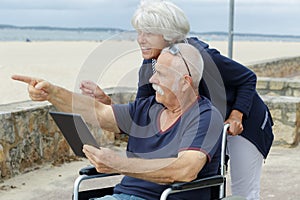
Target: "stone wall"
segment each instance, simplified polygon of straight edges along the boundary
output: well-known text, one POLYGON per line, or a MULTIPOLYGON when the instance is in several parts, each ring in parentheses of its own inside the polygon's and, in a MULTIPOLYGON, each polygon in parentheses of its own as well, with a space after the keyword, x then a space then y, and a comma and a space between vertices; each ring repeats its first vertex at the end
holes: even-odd
POLYGON ((289 58, 271 61, 266 63, 262 63, 250 66, 248 67, 251 69, 258 75, 257 90, 262 97, 269 108, 273 117, 274 125, 273 129, 275 138, 274 141, 274 145, 284 145, 293 146, 298 145, 300 138, 300 57, 293 58, 289 58))
POLYGON ((300 141, 300 97, 278 96, 262 96, 265 102, 269 108, 273 119, 274 125, 273 127, 274 139, 273 145, 278 145, 297 146, 300 141))
MULTIPOLYGON (((43 103, 28 101, 27 102, 23 102, 6 105, 0 105, 0 181, 37 168, 46 163, 52 163, 53 165, 57 165, 79 159, 79 158, 74 155, 66 141, 63 137, 60 131, 49 114, 48 115, 49 110, 56 110, 53 106, 48 103, 43 103)), ((120 88, 116 89, 109 89, 107 93, 111 93, 112 98, 115 103, 126 103, 135 99, 135 90, 128 88, 120 88)), ((115 144, 115 134, 110 132, 104 131, 96 127, 88 126, 96 138, 103 145, 108 145, 115 144)), ((120 145, 119 141, 126 140, 126 137, 118 135, 118 145, 120 145)))
POLYGON ((300 97, 300 78, 298 79, 284 78, 278 78, 262 77, 258 77, 257 85, 257 89, 258 91, 261 95, 280 96, 285 96, 300 97))
POLYGON ((300 76, 300 57, 291 57, 293 58, 279 59, 263 63, 252 65, 247 66, 254 71, 258 77, 271 77, 275 78, 284 77, 289 77, 300 76))
POLYGON ((68 160, 72 160, 73 158, 66 142, 62 137, 53 121, 48 114, 48 111, 52 108, 49 104, 28 102, 22 102, 20 103, 0 106, 0 175, 1 175, 0 179, 7 178, 26 172, 38 167, 46 162, 51 162, 54 164, 64 162, 68 160))

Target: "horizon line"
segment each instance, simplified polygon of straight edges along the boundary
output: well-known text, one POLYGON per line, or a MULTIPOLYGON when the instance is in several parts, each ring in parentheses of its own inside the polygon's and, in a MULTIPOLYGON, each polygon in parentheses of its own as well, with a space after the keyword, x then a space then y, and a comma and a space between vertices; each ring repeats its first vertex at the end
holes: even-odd
MULTIPOLYGON (((134 32, 136 30, 131 30, 119 28, 105 27, 71 27, 51 26, 44 25, 24 26, 5 24, 0 24, 0 29, 6 29, 4 28, 11 29, 27 29, 48 30, 54 30, 75 31, 79 30, 84 31, 113 31, 126 32, 126 31, 130 32, 134 32)), ((283 37, 300 38, 300 35, 284 34, 273 34, 267 33, 269 34, 263 33, 250 33, 234 32, 233 34, 236 36, 250 36, 271 37, 283 37)), ((222 31, 210 31, 202 32, 194 31, 190 31, 189 34, 205 34, 203 35, 211 34, 224 35, 228 35, 228 32, 222 31)))

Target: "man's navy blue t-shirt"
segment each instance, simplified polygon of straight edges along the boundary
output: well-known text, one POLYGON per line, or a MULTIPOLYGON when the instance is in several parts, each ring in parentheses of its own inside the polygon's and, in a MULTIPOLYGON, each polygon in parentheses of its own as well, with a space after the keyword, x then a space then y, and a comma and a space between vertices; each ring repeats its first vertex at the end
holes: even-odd
MULTIPOLYGON (((129 135, 127 150, 127 156, 132 158, 151 159, 166 158, 177 157, 180 151, 191 150, 199 150, 207 155, 208 161, 198 175, 198 177, 205 177, 217 174, 220 161, 220 144, 223 125, 223 120, 221 115, 217 109, 211 105, 210 101, 203 97, 199 97, 197 101, 173 124, 167 130, 161 131, 159 120, 161 114, 165 108, 162 104, 157 103, 154 96, 146 98, 141 98, 132 103, 120 105, 119 104, 113 105, 113 109, 117 123, 121 131, 129 135)), ((155 199, 159 199, 160 194, 167 186, 127 176, 125 176, 120 183, 115 188, 115 193, 124 193, 139 196, 148 200, 155 199)), ((210 188, 195 191, 191 191, 180 194, 172 194, 169 199, 210 199, 210 188)))

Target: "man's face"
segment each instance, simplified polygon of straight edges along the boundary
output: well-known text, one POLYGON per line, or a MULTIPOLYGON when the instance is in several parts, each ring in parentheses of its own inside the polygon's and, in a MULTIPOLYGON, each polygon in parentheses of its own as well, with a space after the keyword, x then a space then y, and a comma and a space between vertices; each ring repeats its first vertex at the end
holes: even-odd
POLYGON ((157 61, 156 68, 156 73, 149 79, 150 83, 152 83, 152 87, 156 90, 156 101, 165 105, 170 104, 177 102, 178 95, 182 88, 183 79, 182 78, 183 76, 172 66, 171 66, 173 58, 175 57, 168 53, 164 53, 159 56, 159 57, 157 61))
POLYGON ((161 51, 164 47, 168 46, 168 42, 164 40, 163 35, 144 32, 142 31, 138 31, 138 34, 137 41, 141 49, 143 59, 157 59, 161 51))

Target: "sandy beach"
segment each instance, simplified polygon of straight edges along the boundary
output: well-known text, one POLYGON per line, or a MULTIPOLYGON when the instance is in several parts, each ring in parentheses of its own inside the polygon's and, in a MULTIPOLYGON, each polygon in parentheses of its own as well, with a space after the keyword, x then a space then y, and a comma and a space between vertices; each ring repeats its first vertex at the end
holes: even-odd
MULTIPOLYGON (((29 100, 26 90, 26 85, 21 83, 12 81, 10 78, 12 74, 20 74, 42 78, 56 84, 67 88, 73 91, 78 91, 78 85, 81 80, 88 79, 98 82, 102 88, 112 87, 117 85, 121 86, 136 87, 137 81, 137 72, 142 60, 137 43, 136 41, 129 41, 79 42, 54 42, 0 42, 0 79, 2 83, 0 86, 1 95, 0 104, 7 104, 15 102, 29 100)), ((282 58, 300 56, 300 42, 258 42, 234 41, 233 58, 246 65, 282 58)), ((208 42, 210 46, 218 49, 222 54, 227 55, 227 41, 212 41, 208 42)))

